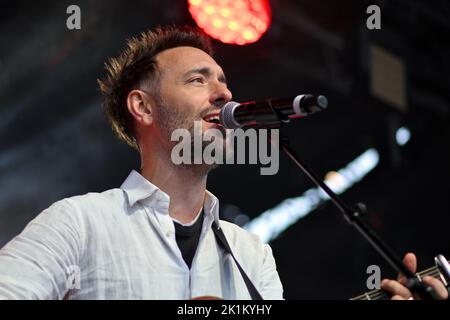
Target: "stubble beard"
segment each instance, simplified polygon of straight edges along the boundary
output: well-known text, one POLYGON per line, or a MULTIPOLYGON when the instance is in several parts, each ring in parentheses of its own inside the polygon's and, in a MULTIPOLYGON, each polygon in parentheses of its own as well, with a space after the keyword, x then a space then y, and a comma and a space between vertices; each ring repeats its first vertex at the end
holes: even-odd
MULTIPOLYGON (((168 142, 169 148, 167 157, 169 159, 173 148, 179 143, 171 140, 172 132, 177 129, 186 129, 189 131, 191 138, 191 164, 174 164, 170 159, 169 161, 178 169, 181 168, 196 176, 207 176, 209 172, 218 167, 218 163, 209 164, 205 164, 203 160, 201 164, 194 164, 194 157, 195 152, 194 143, 194 134, 200 134, 195 132, 194 121, 203 121, 203 119, 200 115, 197 117, 192 117, 192 115, 186 112, 181 112, 180 109, 170 107, 168 103, 159 95, 156 98, 158 106, 158 111, 156 114, 156 120, 164 135, 168 142)), ((201 154, 205 149, 205 147, 214 142, 206 141, 202 141, 202 147, 201 154)), ((223 155, 227 152, 226 148, 224 145, 223 155)), ((221 131, 225 138, 224 130, 221 131)))

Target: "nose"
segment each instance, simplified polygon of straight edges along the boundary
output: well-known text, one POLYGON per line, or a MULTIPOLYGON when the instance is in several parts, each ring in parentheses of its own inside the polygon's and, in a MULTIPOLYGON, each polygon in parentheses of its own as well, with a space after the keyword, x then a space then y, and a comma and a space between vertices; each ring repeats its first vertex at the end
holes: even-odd
POLYGON ((211 104, 222 107, 225 103, 229 102, 232 98, 232 94, 225 83, 219 82, 215 88, 215 89, 211 96, 211 104))

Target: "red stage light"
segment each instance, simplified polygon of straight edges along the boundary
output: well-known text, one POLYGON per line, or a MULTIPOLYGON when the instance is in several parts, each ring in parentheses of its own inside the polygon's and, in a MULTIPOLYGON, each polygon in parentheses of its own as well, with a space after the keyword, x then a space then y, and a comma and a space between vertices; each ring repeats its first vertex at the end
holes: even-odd
POLYGON ((242 45, 255 42, 268 30, 271 22, 271 10, 268 0, 188 0, 189 11, 199 27, 212 37, 225 43, 242 45))

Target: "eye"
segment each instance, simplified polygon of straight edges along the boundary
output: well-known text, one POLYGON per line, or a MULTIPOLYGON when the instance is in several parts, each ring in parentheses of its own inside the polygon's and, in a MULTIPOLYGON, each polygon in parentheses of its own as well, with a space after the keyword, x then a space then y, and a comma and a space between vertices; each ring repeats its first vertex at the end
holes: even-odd
POLYGON ((193 83, 198 83, 203 84, 204 82, 204 78, 202 77, 197 77, 192 79, 188 82, 193 83))

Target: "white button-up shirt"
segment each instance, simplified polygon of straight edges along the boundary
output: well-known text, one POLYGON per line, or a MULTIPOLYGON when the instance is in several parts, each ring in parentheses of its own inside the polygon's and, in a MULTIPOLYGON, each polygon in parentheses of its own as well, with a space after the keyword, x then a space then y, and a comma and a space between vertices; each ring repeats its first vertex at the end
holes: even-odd
POLYGON ((249 293, 233 259, 219 247, 211 226, 214 220, 219 223, 237 259, 264 299, 282 299, 283 290, 277 271, 271 248, 256 236, 231 223, 219 219, 217 198, 207 191, 204 206, 204 220, 197 250, 190 270, 186 264, 176 242, 174 224, 168 212, 170 197, 138 173, 133 170, 119 189, 113 189, 100 193, 92 193, 64 199, 55 203, 41 213, 16 237, 0 250, 0 298, 15 299, 186 299, 205 295, 228 299, 250 299, 249 293))

